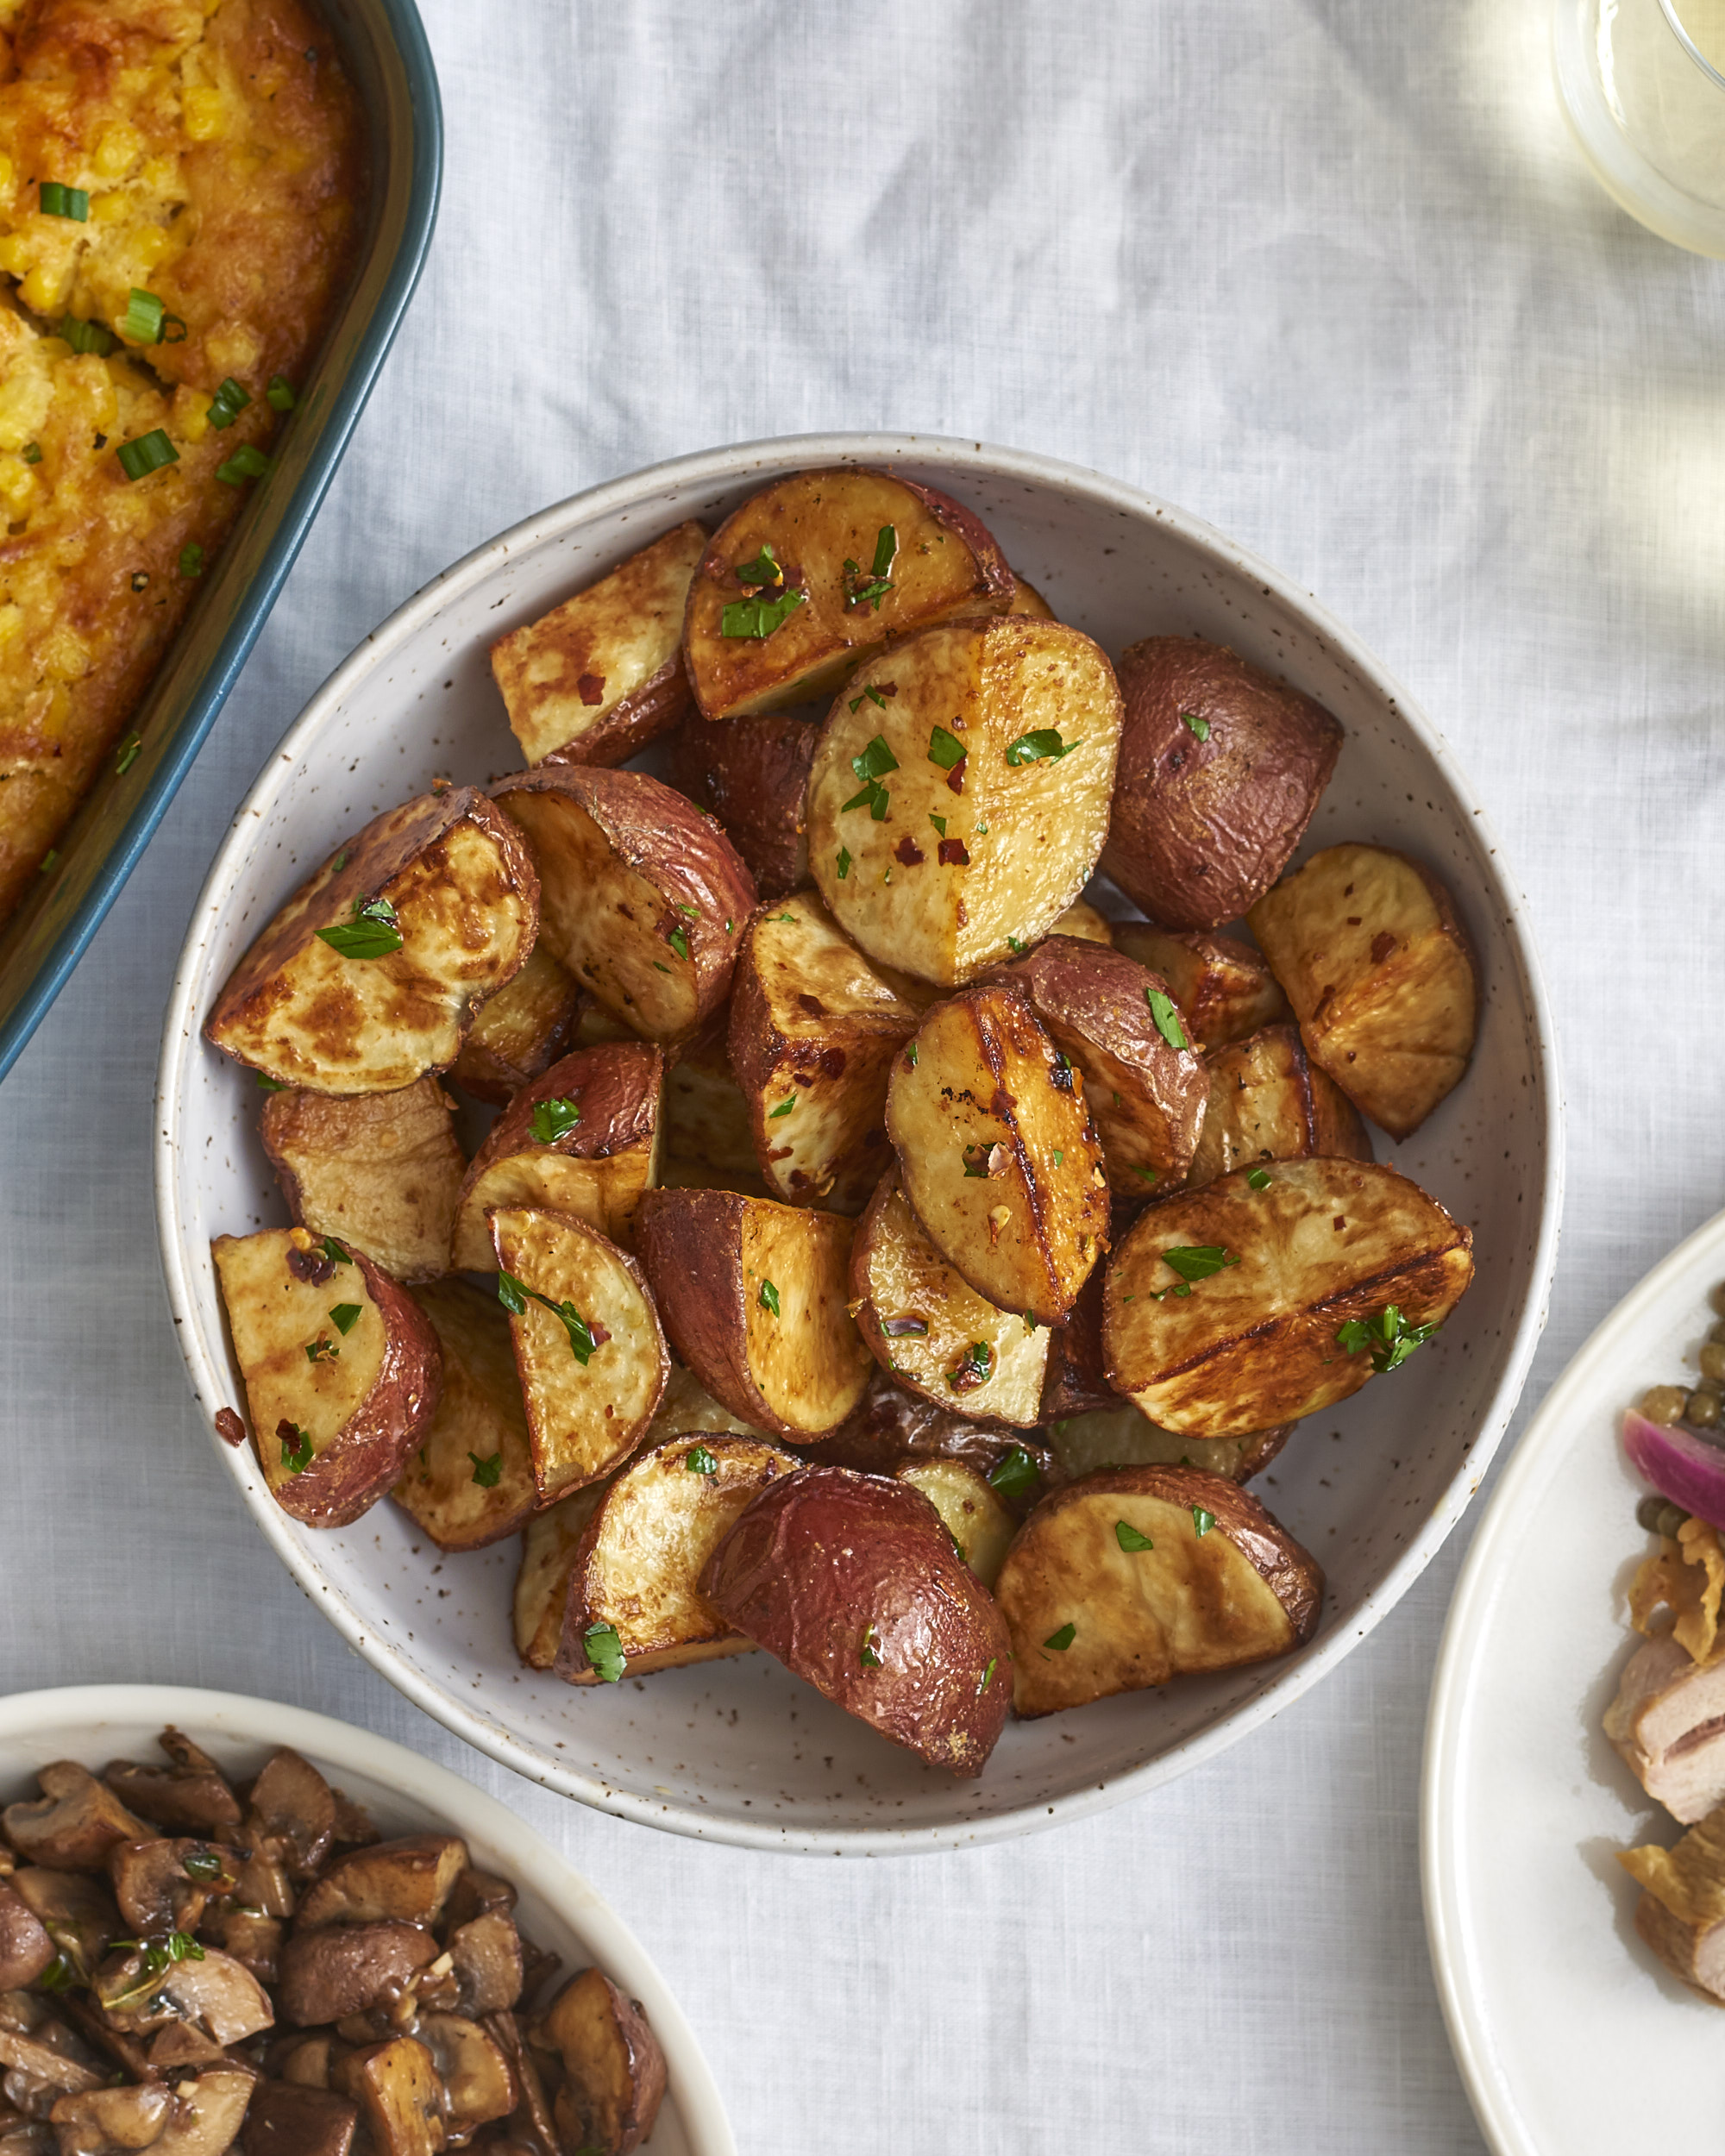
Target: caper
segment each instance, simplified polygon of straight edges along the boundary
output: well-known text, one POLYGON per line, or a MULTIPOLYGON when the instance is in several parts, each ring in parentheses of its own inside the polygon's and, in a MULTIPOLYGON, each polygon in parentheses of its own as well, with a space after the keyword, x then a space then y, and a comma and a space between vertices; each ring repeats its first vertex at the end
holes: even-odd
POLYGON ((1636 1508, 1635 1518, 1638 1525, 1649 1532, 1658 1532, 1659 1520, 1667 1507, 1667 1501, 1659 1493, 1650 1493, 1640 1500, 1636 1508))
POLYGON ((1701 1371, 1705 1377, 1716 1380, 1725 1379, 1725 1342, 1709 1342, 1701 1348, 1697 1359, 1701 1371))
POLYGON ((1676 1539, 1679 1530, 1689 1520, 1690 1515, 1679 1507, 1668 1502, 1662 1508, 1657 1525, 1657 1532, 1666 1538, 1676 1539))
POLYGON ((1725 1315, 1725 1282, 1722 1282, 1710 1291, 1709 1300, 1712 1307, 1722 1315, 1725 1315))
POLYGON ((1660 1385, 1651 1388, 1643 1397, 1640 1410, 1647 1420, 1658 1425, 1668 1426, 1676 1423, 1682 1418, 1689 1397, 1685 1388, 1670 1385, 1660 1385))
POLYGON ((1692 1426, 1698 1429, 1716 1429, 1721 1422, 1721 1395, 1716 1391, 1697 1388, 1690 1391, 1684 1420, 1692 1426))

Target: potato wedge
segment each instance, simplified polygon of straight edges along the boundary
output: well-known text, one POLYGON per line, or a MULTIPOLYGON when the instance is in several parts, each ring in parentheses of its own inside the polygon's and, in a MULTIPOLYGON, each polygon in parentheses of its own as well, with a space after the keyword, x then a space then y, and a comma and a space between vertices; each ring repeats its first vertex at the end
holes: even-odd
POLYGON ((402 2036, 354 2049, 331 2063, 331 2089, 358 2104, 372 2147, 389 2156, 435 2156, 448 2145, 442 2090, 429 2047, 412 2037, 402 2036))
POLYGON ((917 1030, 919 1013, 839 931, 816 893, 806 892, 759 908, 744 935, 733 983, 729 1032, 730 1060, 750 1113, 753 1145, 770 1193, 788 1204, 819 1204, 836 1212, 857 1213, 868 1200, 891 1156, 884 1127, 888 1081, 893 1058, 917 1030))
POLYGON ((447 1280, 418 1288, 414 1298, 436 1330, 442 1354, 442 1380, 438 1407, 423 1441, 410 1457, 391 1495, 423 1532, 442 1551, 479 1548, 520 1530, 538 1503, 524 1410, 506 1313, 495 1298, 461 1282, 447 1280))
POLYGON ((643 1263, 676 1354, 711 1395, 751 1426, 781 1440, 817 1438, 841 1425, 862 1398, 875 1365, 848 1310, 850 1255, 856 1224, 841 1216, 760 1200, 723 1190, 661 1189, 645 1194, 637 1219, 637 1236, 643 1263))
POLYGON ((1239 1169, 1199 1190, 1146 1208, 1116 1251, 1106 1275, 1103 1333, 1111 1382, 1154 1422, 1176 1432, 1217 1438, 1258 1432, 1346 1398, 1367 1382, 1377 1363, 1391 1369, 1446 1318, 1472 1278, 1471 1234, 1416 1185, 1383 1166, 1320 1158, 1276 1164, 1263 1188, 1251 1188, 1251 1170, 1239 1169))
POLYGON ((719 1619, 699 1595, 696 1583, 706 1559, 751 1501, 775 1479, 803 1464, 794 1454, 758 1438, 692 1432, 643 1453, 610 1483, 585 1532, 570 1577, 556 1674, 571 1683, 589 1685, 750 1650, 754 1645, 719 1619))
POLYGON ((957 1547, 958 1554, 985 1587, 992 1592, 1007 1549, 1019 1527, 1019 1520, 975 1466, 954 1458, 928 1457, 907 1461, 894 1470, 894 1479, 919 1490, 935 1508, 957 1547))
POLYGON ((1149 1421, 1135 1406, 1116 1398, 1111 1406, 1086 1411, 1048 1423, 1047 1439, 1067 1477, 1076 1479, 1101 1470, 1145 1465, 1189 1466, 1242 1484, 1263 1470, 1278 1455, 1295 1426, 1287 1422, 1267 1431, 1235 1438, 1203 1438, 1167 1431, 1149 1421))
POLYGON ((516 1092, 571 1050, 583 1000, 573 979, 543 946, 536 943, 519 974, 480 1007, 448 1074, 470 1096, 503 1107, 516 1092))
POLYGON ((204 1030, 216 1048, 282 1084, 336 1094, 394 1091, 454 1062, 475 1010, 519 972, 533 946, 538 925, 538 882, 527 849, 510 821, 474 788, 459 787, 417 799, 377 818, 298 889, 253 945, 219 993, 204 1030))
POLYGON ((1208 1106, 1185 1187, 1193 1190, 1238 1168, 1259 1168, 1271 1162, 1318 1156, 1371 1160, 1371 1142, 1356 1110, 1323 1072, 1312 1068, 1295 1026, 1276 1025, 1215 1050, 1206 1059, 1209 1077, 1208 1106))
POLYGON ((442 1357, 435 1330, 410 1295, 367 1257, 297 1228, 215 1238, 212 1255, 246 1392, 254 1445, 267 1485, 285 1511, 310 1526, 334 1527, 349 1525, 391 1488, 412 1450, 425 1438, 439 1401, 442 1357))
POLYGON ((626 1248, 631 1246, 634 1216, 641 1194, 656 1175, 663 1056, 660 1049, 641 1043, 617 1043, 574 1052, 521 1089, 492 1127, 464 1176, 455 1215, 452 1263, 457 1271, 490 1271, 494 1259, 487 1213, 499 1207, 538 1207, 570 1215, 626 1248))
POLYGON ((675 1058, 667 1073, 663 1095, 663 1150, 668 1159, 716 1175, 723 1184, 731 1175, 741 1175, 767 1189, 759 1175, 749 1106, 733 1073, 727 1047, 731 1006, 718 1009, 675 1058))
POLYGON ((1180 1010, 1187 1030, 1203 1053, 1292 1018, 1285 995, 1261 953, 1238 939, 1217 935, 1165 931, 1143 921, 1122 921, 1113 924, 1114 946, 1163 976, 1180 1010))
POLYGON ((1057 1050, 1084 1074, 1086 1102, 1100 1139, 1111 1190, 1137 1199, 1186 1175, 1202 1124, 1210 1087, 1201 1060, 1193 1049, 1165 980, 1130 957, 1088 940, 1051 935, 1028 955, 988 976, 1020 992, 1057 1050))
POLYGON ((651 1422, 668 1376, 668 1360, 657 1316, 633 1259, 577 1219, 544 1210, 511 1207, 490 1215, 502 1299, 507 1295, 512 1342, 522 1388, 539 1502, 543 1505, 612 1471, 637 1448, 651 1422))
MULTIPOLYGON (((1105 1269, 1099 1265, 1086 1281, 1064 1325, 1051 1329, 1038 1420, 1045 1426, 1058 1418, 1120 1405, 1120 1398, 1107 1381, 1101 1332, 1105 1269)), ((1115 1209, 1120 1217, 1115 1233, 1124 1232, 1124 1208, 1115 1209)))
POLYGON ((904 1485, 831 1466, 812 1466, 774 1482, 750 1504, 709 1559, 699 1581, 700 1592, 724 1620, 752 1638, 837 1705, 930 1763, 969 1777, 980 1773, 1003 1727, 1007 1705, 1007 1639, 1000 1614, 980 1582, 959 1557, 937 1510, 921 1493, 904 1485))
POLYGON ((649 1448, 678 1436, 703 1433, 717 1433, 762 1438, 762 1434, 708 1394, 691 1371, 679 1363, 673 1363, 666 1390, 645 1442, 649 1448))
POLYGON ((260 1136, 296 1223, 320 1239, 329 1234, 370 1257, 399 1282, 429 1282, 448 1271, 456 1200, 467 1165, 452 1125, 453 1103, 429 1075, 398 1092, 340 1096, 288 1088, 267 1096, 260 1119, 260 1136))
POLYGON ((895 1167, 882 1178, 858 1225, 851 1252, 850 1284, 856 1325, 876 1360, 906 1386, 953 1412, 1029 1428, 1040 1421, 1044 1377, 1051 1334, 1046 1326, 1031 1326, 981 1296, 943 1259, 911 1209, 895 1167))
POLYGON ((873 959, 944 985, 960 983, 1040 938, 1078 896, 1095 865, 1106 831, 1120 727, 1120 695, 1105 655, 1078 630, 1021 616, 964 620, 926 630, 881 655, 834 702, 815 754, 808 786, 807 824, 810 870, 838 925, 873 959))
POLYGON ((1103 868, 1136 904, 1162 926, 1178 931, 1209 931, 1245 914, 1281 873, 1302 835, 1339 757, 1343 729, 1320 704, 1222 647, 1195 637, 1159 636, 1132 645, 1120 656, 1120 678, 1126 715, 1103 868))
POLYGON ((899 1156, 906 1195, 938 1250, 970 1285, 996 1305, 1046 1326, 1062 1322, 1108 1240, 1109 1209, 1101 1150, 1088 1112, 1083 1077, 1057 1051, 1017 989, 991 986, 972 989, 934 1007, 893 1069, 888 1100, 888 1129, 899 1156))
POLYGON ((1017 580, 989 533, 973 514, 937 490, 880 471, 844 467, 795 473, 752 496, 717 531, 690 592, 684 635, 685 657, 697 704, 708 721, 763 713, 832 693, 854 669, 889 641, 957 614, 998 614, 1010 605, 1017 580))
POLYGON ((1074 901, 1057 919, 1049 931, 1051 936, 1064 936, 1112 947, 1114 942, 1113 924, 1096 908, 1081 898, 1074 901))
POLYGON ((716 823, 675 791, 643 773, 551 765, 501 780, 492 793, 524 833, 541 873, 543 942, 583 989, 643 1038, 662 1042, 687 1037, 727 995, 738 937, 756 900, 745 866, 716 823))
POLYGON ((1012 613, 1051 621, 1058 618, 1044 595, 1025 578, 1015 576, 1013 596, 1007 611, 1012 613))
POLYGON ((852 1416, 829 1438, 799 1442, 794 1449, 811 1463, 844 1466, 862 1473, 888 1476, 910 1458, 955 1459, 975 1467, 1015 1515, 1021 1515, 1062 1473, 1043 1432, 957 1415, 931 1399, 904 1388, 885 1370, 876 1369, 862 1401, 852 1416))
POLYGON ((1038 1716, 1120 1693, 1164 1684, 1176 1676, 1232 1669, 1283 1654, 1312 1639, 1320 1614, 1324 1580, 1315 1560, 1253 1499, 1228 1480, 1191 1469, 1143 1466, 1099 1471, 1052 1494, 1032 1514, 1007 1556, 995 1591, 1013 1644, 1013 1708, 1021 1718, 1038 1716))
POLYGON ((676 725, 692 703, 680 646, 688 590, 708 541, 706 527, 691 520, 666 534, 541 618, 509 633, 491 646, 492 669, 525 762, 532 766, 549 759, 606 767, 623 762, 676 725))
POLYGON ((580 1488, 536 1514, 527 1521, 512 1601, 512 1631, 517 1653, 528 1667, 550 1671, 555 1664, 561 1640, 568 1587, 585 1530, 607 1487, 603 1481, 580 1488))
POLYGON ((566 2076, 555 2102, 555 2121, 564 2149, 578 2154, 584 2147, 594 2156, 626 2156, 651 2134, 667 2085, 667 2063, 639 2002, 630 2001, 596 1968, 588 1968, 570 1979, 553 1999, 534 2035, 560 2054, 566 2076))
POLYGON ((1478 993, 1470 946, 1446 887, 1419 863, 1383 847, 1346 843, 1319 853, 1251 908, 1251 926, 1291 1001, 1309 1055, 1363 1112, 1399 1141, 1411 1134, 1461 1079, 1473 1049, 1478 993))
POLYGON ((808 776, 820 728, 804 715, 780 714, 717 724, 693 718, 681 726, 671 747, 668 774, 672 783, 701 807, 716 816, 753 876, 762 899, 780 897, 807 882, 808 865, 805 811, 808 776))

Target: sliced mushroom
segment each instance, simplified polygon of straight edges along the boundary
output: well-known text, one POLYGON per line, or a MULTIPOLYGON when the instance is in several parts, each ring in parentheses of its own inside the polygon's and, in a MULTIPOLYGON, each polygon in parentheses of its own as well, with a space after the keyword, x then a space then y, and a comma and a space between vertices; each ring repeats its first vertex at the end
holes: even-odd
POLYGON ((445 1905, 444 1920, 451 1927, 461 1927, 490 1910, 513 1911, 518 1897, 511 1882, 472 1865, 460 1875, 445 1905))
POLYGON ((154 2146, 157 2156, 221 2156, 239 2136, 257 2080, 254 2075, 241 2067, 223 2066, 200 2074, 195 2081, 182 2081, 175 2085, 176 2103, 166 2131, 154 2146))
POLYGON ((151 1839, 152 1827, 129 1812, 117 1796, 86 1769, 72 1761, 54 1762, 39 1771, 40 1799, 10 1804, 0 1815, 11 1842, 33 1865, 69 1871, 101 1869, 109 1850, 117 1843, 151 1839))
POLYGON ((522 1996, 524 1966, 521 1939, 511 1915, 501 1907, 486 1910, 449 1933, 448 1945, 461 2012, 474 2017, 513 2009, 522 1996))
POLYGON ((34 1983, 55 1958, 57 1950, 40 1919, 11 1885, 0 1882, 0 1991, 21 1988, 34 1983))
POLYGON ((117 2156, 159 2145, 177 2102, 172 2091, 160 2083, 130 2086, 89 2089, 63 2096, 53 2105, 51 2117, 61 2156, 117 2156))
POLYGON ((356 2101, 380 2156, 435 2156, 447 2143, 442 2089, 429 2048, 412 2038, 401 2037, 356 2051, 340 2060, 331 2073, 336 2090, 356 2101))
POLYGON ((277 1981, 280 1948, 285 1926, 278 1919, 260 1914, 250 1906, 228 1906, 206 1915, 203 1934, 248 1969, 263 1985, 271 1986, 277 1981))
POLYGON ((480 2126, 511 2115, 517 2107, 518 2093, 508 2059, 496 2040, 474 2020, 448 2013, 421 2015, 416 2034, 430 2052, 444 2090, 447 2138, 451 2146, 463 2146, 480 2126))
POLYGON ((14 2093, 11 2084, 15 2073, 45 2088, 65 2093, 84 2092, 97 2089, 107 2077, 104 2073, 44 2040, 44 2029, 54 2024, 44 2023, 28 2034, 0 2026, 0 2065, 7 2068, 7 2096, 21 2109, 34 2111, 14 2093))
POLYGON ((255 1910, 275 1919, 287 1919, 295 1913, 297 1898, 285 1864, 279 1856, 259 1846, 240 1862, 235 1884, 230 1898, 233 1905, 255 1910))
POLYGON ((597 2156, 627 2156, 650 2132, 666 2088, 666 2062, 639 2002, 630 2001, 595 1967, 578 1972, 555 1996, 542 2021, 541 2030, 561 2059, 567 2078, 556 2098, 553 2115, 566 2148, 592 2147, 597 2156))
POLYGON ((83 1875, 30 1866, 16 1872, 11 1882, 12 1889, 42 1924, 53 1944, 81 1981, 89 1978, 109 1943, 122 1929, 116 1908, 99 1881, 83 1875))
POLYGON ((370 1846, 380 1840, 379 1831, 364 1807, 348 1798, 342 1790, 336 1789, 331 1791, 336 1806, 333 1839, 337 1848, 350 1849, 370 1846))
POLYGON ((389 1921, 429 1925, 436 1921, 458 1878, 467 1866, 467 1845, 457 1837, 426 1833, 363 1847, 336 1860, 304 1896, 298 1912, 298 1929, 304 1933, 331 1923, 367 1924, 389 1921))
POLYGON ((102 1777, 122 1802, 160 1827, 179 1833, 222 1836, 238 1826, 243 1814, 232 1789, 206 1753, 171 1727, 158 1739, 171 1764, 165 1767, 119 1759, 110 1763, 102 1777))
POLYGON ((108 1853, 107 1866, 119 1913, 131 1929, 141 1935, 162 1931, 196 1932, 200 1927, 209 1899, 233 1892, 237 1883, 238 1860, 230 1851, 202 1839, 177 1838, 116 1844, 108 1853))
POLYGON ((519 2019, 513 2012, 502 2012, 489 2017, 487 2026, 510 2063, 518 2090, 518 2105, 509 2123, 508 2142, 538 2152, 540 2156, 564 2156, 538 2065, 524 2040, 519 2019))
POLYGON ((246 2117, 242 2140, 243 2156, 348 2156, 360 2115, 354 2101, 323 2088, 283 2079, 262 2081, 254 2091, 246 2117))
POLYGON ((367 2013, 405 1984, 411 1976, 438 1956, 440 1950, 434 1935, 419 1927, 395 1921, 366 1925, 328 1926, 307 1934, 296 1932, 287 1941, 281 1954, 279 1999, 284 2021, 303 2028, 335 2022, 348 2015, 367 2013))
POLYGON ((248 1827, 285 1862, 292 1876, 306 1878, 321 1867, 334 1841, 336 1819, 335 1794, 319 1772, 293 1750, 283 1746, 272 1755, 250 1791, 248 1827))
MULTIPOLYGON (((160 2028, 170 2022, 184 2023, 212 2040, 218 2052, 275 2025, 270 1998, 254 1976, 236 1959, 216 1948, 205 1948, 186 1959, 160 1963, 164 1950, 156 1944, 130 1952, 116 1972, 103 1971, 97 1993, 111 2024, 129 2034, 160 2028)), ((210 2056, 193 2046, 185 2059, 162 2059, 154 2063, 188 2063, 188 2059, 210 2056)))

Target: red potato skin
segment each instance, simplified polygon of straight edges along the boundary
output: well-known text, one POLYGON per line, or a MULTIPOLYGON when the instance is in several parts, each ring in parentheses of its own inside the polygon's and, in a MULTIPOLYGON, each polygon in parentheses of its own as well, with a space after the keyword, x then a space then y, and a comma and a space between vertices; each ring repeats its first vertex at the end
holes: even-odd
POLYGON ((924 1759, 968 1778, 980 1774, 1004 1727, 1011 1693, 1008 1635, 994 1601, 961 1559, 932 1506, 914 1489, 835 1466, 811 1466, 774 1483, 749 1507, 704 1567, 699 1589, 724 1620, 756 1640, 837 1705, 924 1759), (869 1641, 881 1666, 865 1667, 860 1658, 869 1626, 869 1641))
POLYGON ((1021 1517, 1044 1492, 1067 1479, 1052 1451, 1040 1442, 1040 1431, 956 1415, 923 1395, 912 1394, 882 1370, 876 1373, 860 1407, 831 1437, 815 1441, 796 1440, 787 1448, 811 1464, 844 1466, 869 1475, 888 1476, 907 1460, 944 1457, 964 1462, 987 1479, 1012 1450, 1024 1450, 1038 1468, 1042 1486, 1025 1497, 1016 1498, 1001 1490, 996 1493, 1008 1508, 1021 1517))
POLYGON ((821 730, 819 724, 794 715, 780 714, 720 722, 691 718, 679 730, 670 751, 670 781, 700 807, 716 816, 756 880, 762 899, 782 898, 808 881, 805 809, 809 772, 821 730))
POLYGON ((546 1150, 582 1160, 605 1157, 651 1138, 656 1125, 665 1060, 662 1050, 649 1043, 615 1042, 577 1050, 561 1059, 518 1093, 492 1127, 469 1166, 461 1189, 462 1199, 492 1163, 522 1151, 542 1150, 530 1131, 534 1112, 543 1100, 576 1098, 581 1120, 546 1150))
POLYGON ((1105 1267, 1098 1266, 1084 1284, 1067 1322, 1052 1331, 1039 1408, 1043 1423, 1121 1405, 1121 1398, 1107 1382, 1101 1334, 1105 1267))
MULTIPOLYGON (((442 1363, 441 1346, 430 1320, 407 1290, 355 1249, 349 1253, 383 1319, 388 1346, 373 1388, 338 1440, 273 1494, 285 1512, 310 1527, 336 1528, 350 1525, 391 1490, 432 1420, 441 1395, 442 1363)), ((275 1438, 275 1432, 254 1432, 254 1446, 275 1438)))
POLYGON ((1110 830, 1100 865, 1151 919, 1173 931, 1208 931, 1239 917, 1276 881, 1301 839, 1339 756, 1343 729, 1320 705, 1221 647, 1195 637, 1164 636, 1148 639, 1126 649, 1117 669, 1125 711, 1110 830), (1201 742, 1182 721, 1187 712, 1210 724, 1209 739, 1201 742))

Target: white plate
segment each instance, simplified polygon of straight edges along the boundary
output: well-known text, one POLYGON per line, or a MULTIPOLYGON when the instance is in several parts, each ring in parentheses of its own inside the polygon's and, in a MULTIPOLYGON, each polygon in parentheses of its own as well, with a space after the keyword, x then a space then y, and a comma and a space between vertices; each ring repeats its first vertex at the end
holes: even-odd
POLYGON ((595 1964, 643 2008, 667 2059, 668 2090, 650 2141, 651 2156, 736 2156, 736 2145, 711 2073, 682 2013, 637 1940, 593 1888, 509 1809, 453 1773, 386 1739, 334 1719, 262 1699, 178 1686, 115 1684, 37 1691, 0 1700, 0 1803, 35 1795, 35 1771, 54 1759, 72 1758, 98 1772, 113 1758, 158 1759, 157 1736, 170 1723, 210 1752, 222 1769, 237 1777, 254 1774, 277 1745, 292 1746, 369 1813, 386 1834, 441 1829, 461 1835, 478 1865, 510 1879, 519 1890, 519 1918, 534 1943, 562 1957, 565 1975, 595 1964))
POLYGON ((1725 1213, 1718 1214, 1656 1267, 1595 1331, 1542 1403, 1497 1488, 1468 1557, 1448 1620, 1433 1685, 1424 1769, 1422 1859, 1426 1914, 1434 1971, 1453 2046, 1484 2131, 1497 2156, 1718 2155, 1725 2106, 1722 2011, 1678 1984, 1639 1941, 1632 1923, 1640 1890, 1615 1862, 1615 1852, 1653 1839, 1670 1845, 1682 1830, 1645 1796, 1599 1728, 1622 1669, 1639 1640, 1628 1630, 1624 1595, 1649 1543, 1633 1515, 1647 1487, 1629 1468, 1620 1443, 1622 1413, 1650 1383, 1679 1379, 1713 1322, 1707 1292, 1725 1275, 1725 1213))
POLYGON ((1478 1278, 1457 1317, 1414 1366, 1302 1430, 1256 1489, 1327 1567, 1331 1588, 1318 1640, 1291 1659, 1009 1728, 981 1781, 962 1783, 891 1747, 761 1655, 579 1692, 519 1667, 508 1633, 515 1544, 441 1562, 387 1503, 347 1531, 313 1532, 293 1523, 270 1498, 251 1453, 212 1443, 267 1536, 317 1606, 405 1694, 480 1747, 551 1786, 636 1820, 760 1847, 899 1852, 990 1839, 1101 1808, 1207 1758, 1300 1695, 1364 1635, 1427 1564, 1474 1490, 1515 1402, 1542 1320, 1557 1240, 1562 1150, 1550 1023, 1521 910, 1481 811, 1443 743, 1357 642, 1283 580, 1196 521, 1131 488, 1038 457, 913 437, 842 436, 721 449, 654 468, 550 509, 455 566, 367 641, 307 706, 243 805, 196 906, 166 1013, 159 1079, 158 1211, 162 1259, 181 1350, 205 1413, 242 1400, 209 1257, 209 1238, 286 1218, 255 1133, 255 1087, 200 1041, 199 1026, 230 968, 278 906, 343 835, 442 774, 478 780, 511 767, 514 749, 487 667, 486 646, 683 517, 716 518, 772 476, 818 463, 891 463, 948 489, 981 514, 1059 612, 1114 651, 1136 636, 1180 630, 1225 641, 1324 701, 1348 730, 1343 755, 1308 843, 1358 836, 1407 848, 1452 887, 1482 959, 1484 1014, 1468 1078, 1408 1144, 1379 1148, 1475 1227, 1478 1278))

